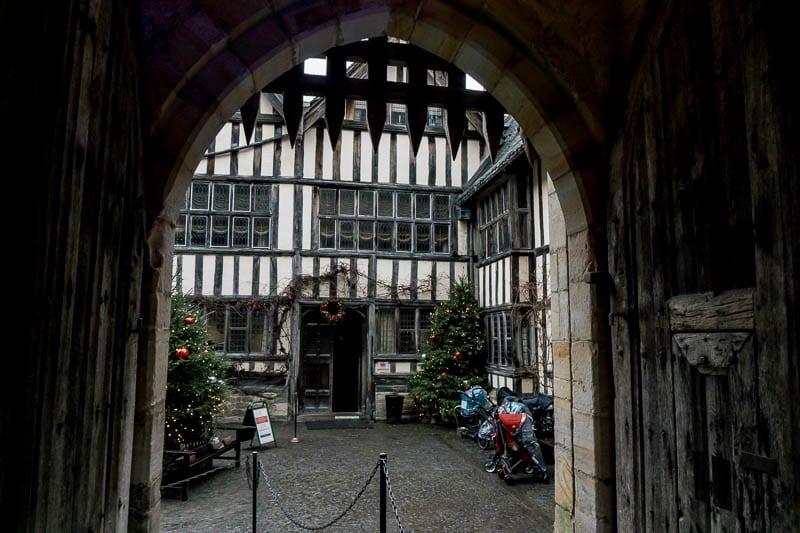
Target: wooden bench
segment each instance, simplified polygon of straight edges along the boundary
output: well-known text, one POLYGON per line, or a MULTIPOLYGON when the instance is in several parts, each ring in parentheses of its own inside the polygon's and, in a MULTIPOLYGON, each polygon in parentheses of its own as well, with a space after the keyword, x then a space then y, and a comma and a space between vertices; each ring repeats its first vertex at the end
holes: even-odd
POLYGON ((219 466, 214 464, 214 460, 233 461, 236 468, 240 467, 241 443, 238 438, 224 443, 216 449, 210 443, 194 449, 182 451, 164 450, 164 469, 161 487, 162 491, 176 490, 180 491, 182 501, 186 501, 188 497, 188 484, 193 481, 209 475, 217 471, 230 467, 230 465, 219 466))

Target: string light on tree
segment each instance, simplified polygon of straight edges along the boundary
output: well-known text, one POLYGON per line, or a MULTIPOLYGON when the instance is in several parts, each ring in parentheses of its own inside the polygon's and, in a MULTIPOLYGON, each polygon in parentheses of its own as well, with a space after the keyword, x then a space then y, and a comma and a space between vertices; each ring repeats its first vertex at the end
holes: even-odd
POLYGON ((206 442, 211 438, 213 417, 221 410, 228 389, 223 379, 228 368, 228 362, 209 348, 210 341, 201 309, 176 290, 172 294, 170 348, 172 356, 168 358, 164 448, 168 450, 183 449, 191 444, 206 442))
POLYGON ((431 332, 425 350, 425 356, 421 357, 416 374, 409 379, 409 389, 423 419, 443 423, 454 422, 454 409, 460 400, 458 392, 474 385, 490 388, 485 373, 484 335, 481 324, 478 304, 473 295, 471 286, 466 279, 462 279, 451 288, 448 300, 439 304, 430 315, 431 332))

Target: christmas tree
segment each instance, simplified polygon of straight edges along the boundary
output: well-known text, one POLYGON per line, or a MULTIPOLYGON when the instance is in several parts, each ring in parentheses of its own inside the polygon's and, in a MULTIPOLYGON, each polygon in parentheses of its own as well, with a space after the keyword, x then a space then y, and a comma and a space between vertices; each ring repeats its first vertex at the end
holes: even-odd
POLYGON ((420 365, 416 374, 409 379, 409 390, 413 395, 421 417, 428 418, 441 423, 448 423, 454 420, 454 409, 460 401, 459 391, 464 391, 475 385, 488 386, 485 368, 484 335, 478 305, 468 281, 461 279, 451 289, 448 300, 437 305, 431 315, 431 331, 423 361, 420 365))
POLYGON ((227 386, 223 379, 228 366, 227 361, 211 349, 206 325, 201 308, 191 302, 176 289, 172 293, 171 308, 171 331, 170 335, 165 416, 165 437, 164 448, 175 450, 195 446, 208 441, 211 437, 213 418, 221 409, 227 392, 227 386))

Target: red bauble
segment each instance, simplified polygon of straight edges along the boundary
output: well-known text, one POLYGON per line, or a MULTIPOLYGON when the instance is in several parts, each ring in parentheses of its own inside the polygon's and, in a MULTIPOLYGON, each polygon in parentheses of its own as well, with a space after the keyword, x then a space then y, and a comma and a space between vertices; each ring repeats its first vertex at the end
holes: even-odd
POLYGON ((470 308, 469 306, 465 308, 466 313, 467 312, 470 312, 471 310, 471 306, 470 308))
POLYGON ((184 318, 184 322, 187 324, 191 324, 195 323, 195 318, 191 316, 188 316, 184 318))
POLYGON ((436 339, 436 335, 435 334, 431 334, 430 337, 431 340, 435 340, 436 339))
POLYGON ((179 359, 184 360, 189 358, 190 353, 188 349, 189 348, 182 347, 175 350, 175 356, 179 359))
POLYGON ((462 358, 462 353, 460 351, 456 351, 455 354, 455 358, 460 361, 462 358))
POLYGON ((446 372, 442 372, 441 375, 442 377, 446 377, 447 375, 447 373, 446 372))

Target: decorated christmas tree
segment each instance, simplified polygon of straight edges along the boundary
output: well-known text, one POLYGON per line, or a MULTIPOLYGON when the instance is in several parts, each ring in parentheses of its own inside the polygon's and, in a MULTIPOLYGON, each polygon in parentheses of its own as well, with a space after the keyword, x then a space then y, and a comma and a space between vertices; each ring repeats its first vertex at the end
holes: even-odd
POLYGON ((166 396, 164 448, 174 450, 191 447, 208 441, 211 437, 213 418, 221 409, 227 392, 227 386, 223 379, 228 365, 227 361, 211 349, 206 324, 201 310, 177 290, 173 290, 171 305, 171 325, 166 396))
POLYGON ((419 366, 416 374, 409 379, 409 391, 413 395, 421 417, 443 423, 454 421, 454 409, 460 401, 459 391, 464 391, 475 385, 488 386, 485 367, 484 336, 478 305, 468 281, 462 279, 451 288, 448 300, 437 305, 430 317, 431 331, 425 350, 424 359, 419 366))

